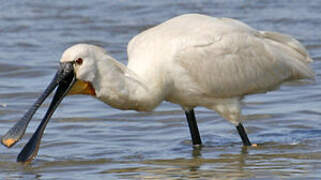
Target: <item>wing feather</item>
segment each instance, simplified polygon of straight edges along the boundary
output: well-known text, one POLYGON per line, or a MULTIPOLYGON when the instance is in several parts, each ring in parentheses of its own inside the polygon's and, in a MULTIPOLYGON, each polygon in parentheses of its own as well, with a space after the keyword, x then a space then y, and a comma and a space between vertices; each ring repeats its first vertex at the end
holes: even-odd
MULTIPOLYGON (((188 78, 170 78, 169 82, 175 81, 175 84, 188 83, 191 79, 198 86, 189 87, 192 89, 196 87, 202 93, 221 98, 228 97, 242 96, 253 93, 265 92, 277 88, 283 81, 290 80, 308 78, 313 78, 314 74, 308 63, 312 61, 304 47, 296 40, 290 36, 279 33, 273 32, 258 31, 239 21, 228 18, 217 18, 196 14, 188 14, 176 17, 143 32, 133 38, 128 45, 128 50, 129 62, 128 67, 143 76, 150 74, 150 64, 159 68, 166 67, 164 71, 158 72, 167 72, 184 77, 189 76, 188 78), (178 64, 181 67, 174 66, 173 62, 178 64), (178 69, 183 68, 182 74, 178 69)), ((156 80, 151 78, 152 81, 156 80)))
POLYGON ((238 32, 227 34, 221 37, 219 41, 203 46, 197 45, 187 47, 177 53, 176 58, 177 62, 187 71, 190 77, 196 83, 201 86, 204 93, 210 96, 223 97, 243 96, 247 94, 265 92, 277 88, 283 81, 290 80, 308 78, 313 78, 314 75, 307 63, 312 61, 305 49, 299 42, 290 37, 279 33, 269 32, 261 32, 255 31, 254 33, 246 32, 238 32))

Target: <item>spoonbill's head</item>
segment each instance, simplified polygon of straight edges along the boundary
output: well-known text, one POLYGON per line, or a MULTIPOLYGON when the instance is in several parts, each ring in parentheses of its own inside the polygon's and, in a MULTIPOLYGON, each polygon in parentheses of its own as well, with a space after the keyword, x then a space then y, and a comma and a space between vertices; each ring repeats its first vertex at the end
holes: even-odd
POLYGON ((33 115, 44 101, 51 93, 55 88, 56 90, 55 94, 47 111, 46 114, 34 135, 18 156, 18 161, 26 162, 31 160, 37 153, 42 135, 44 131, 45 127, 53 113, 64 97, 69 94, 84 94, 96 96, 96 94, 93 82, 96 76, 98 63, 105 57, 109 57, 104 49, 97 46, 86 44, 78 44, 66 49, 60 60, 60 66, 55 76, 46 89, 21 120, 16 123, 14 127, 9 130, 1 139, 1 143, 8 147, 13 146, 23 135, 33 115))
MULTIPOLYGON (((60 61, 60 65, 55 77, 49 85, 47 89, 50 88, 50 91, 45 91, 44 94, 52 91, 57 86, 57 90, 51 102, 52 106, 58 106, 62 99, 67 95, 82 94, 87 95, 96 96, 95 89, 93 83, 97 73, 97 66, 102 58, 106 56, 106 51, 102 48, 94 45, 86 44, 77 44, 72 46, 65 50, 61 57, 60 61)), ((48 113, 50 110, 48 108, 48 113)))
POLYGON ((69 83, 70 89, 68 93, 69 95, 78 94, 83 94, 95 96, 96 95, 95 90, 93 83, 96 76, 97 70, 97 66, 101 58, 106 56, 106 51, 102 48, 97 46, 86 44, 77 44, 65 50, 60 60, 60 72, 68 71, 73 77, 69 83))
POLYGON ((55 77, 49 85, 48 84, 49 91, 45 91, 42 96, 47 96, 46 93, 50 93, 53 89, 57 88, 55 95, 51 103, 54 106, 58 106, 64 96, 68 95, 81 94, 90 95, 95 96, 96 94, 93 82, 97 72, 97 65, 100 59, 105 56, 106 52, 103 48, 96 46, 88 44, 77 44, 65 50, 61 57, 60 61, 60 65, 55 77))

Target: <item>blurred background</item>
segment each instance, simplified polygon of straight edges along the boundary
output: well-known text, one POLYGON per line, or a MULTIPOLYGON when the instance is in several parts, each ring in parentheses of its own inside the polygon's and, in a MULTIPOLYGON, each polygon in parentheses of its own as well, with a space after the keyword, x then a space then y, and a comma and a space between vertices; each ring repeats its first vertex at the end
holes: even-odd
POLYGON ((11 149, 0 146, 0 179, 188 179, 241 179, 320 178, 321 164, 321 86, 319 81, 321 72, 321 34, 320 27, 321 1, 265 0, 256 1, 224 0, 215 1, 205 0, 175 1, 171 0, 153 1, 98 0, 86 1, 73 0, 41 1, 16 0, 1 2, 0 12, 0 135, 4 134, 26 111, 46 87, 56 71, 62 52, 71 45, 78 43, 89 43, 102 46, 115 58, 126 64, 127 60, 126 48, 129 40, 137 34, 175 16, 187 13, 200 13, 212 16, 233 18, 243 21, 255 29, 282 32, 293 36, 304 44, 315 61, 311 65, 316 73, 316 81, 311 83, 293 83, 282 86, 279 90, 265 94, 253 95, 244 99, 243 112, 245 121, 244 125, 252 142, 262 144, 257 148, 244 148, 234 126, 213 112, 203 108, 196 108, 200 132, 204 142, 204 147, 200 149, 193 149, 184 113, 179 106, 165 102, 152 113, 141 113, 113 109, 93 98, 84 96, 67 97, 59 107, 47 127, 37 159, 30 165, 24 166, 15 162, 16 156, 39 124, 48 106, 47 101, 33 118, 24 138, 11 149))

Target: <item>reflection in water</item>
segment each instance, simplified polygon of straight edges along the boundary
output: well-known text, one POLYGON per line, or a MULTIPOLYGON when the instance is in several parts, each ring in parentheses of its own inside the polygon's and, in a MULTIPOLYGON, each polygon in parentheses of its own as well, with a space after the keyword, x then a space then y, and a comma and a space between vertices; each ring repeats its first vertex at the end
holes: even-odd
POLYGON ((38 170, 31 167, 32 166, 25 165, 21 165, 21 170, 20 170, 24 176, 21 177, 27 177, 31 179, 41 179, 41 175, 40 172, 36 171, 38 170))
POLYGON ((303 148, 307 146, 304 141, 299 144, 285 144, 269 143, 263 144, 258 147, 243 147, 239 144, 229 144, 218 147, 205 145, 202 147, 197 147, 189 150, 190 158, 184 157, 172 158, 145 158, 144 156, 137 159, 121 159, 123 160, 90 157, 90 159, 76 158, 70 158, 50 160, 42 160, 46 158, 40 156, 41 160, 37 160, 30 165, 24 165, 6 161, 0 161, 0 168, 5 170, 7 174, 13 173, 16 175, 7 177, 26 177, 34 179, 41 179, 43 173, 48 177, 66 177, 70 176, 72 171, 74 179, 81 178, 83 174, 99 174, 99 176, 104 177, 112 175, 121 178, 138 179, 143 178, 162 179, 172 179, 183 178, 196 179, 201 178, 205 179, 218 178, 232 179, 245 178, 252 178, 258 176, 267 178, 276 176, 281 177, 302 177, 310 173, 315 168, 320 168, 321 152, 306 153, 303 148))
POLYGON ((192 159, 181 158, 173 159, 162 159, 146 160, 139 162, 126 162, 128 164, 133 163, 133 167, 110 169, 100 172, 103 174, 110 174, 108 173, 117 174, 121 177, 150 178, 183 178, 196 179, 201 177, 204 178, 225 178, 229 179, 248 178, 257 176, 266 177, 266 178, 275 176, 286 177, 304 175, 308 172, 302 167, 310 166, 312 165, 301 160, 308 160, 313 157, 317 161, 321 161, 321 153, 305 155, 307 154, 295 153, 279 153, 275 154, 269 153, 271 148, 278 149, 285 149, 290 150, 296 148, 291 145, 276 145, 275 143, 274 147, 264 147, 270 145, 261 145, 260 148, 246 147, 239 147, 240 149, 239 154, 231 153, 223 153, 218 156, 220 157, 210 158, 202 157, 201 151, 209 147, 198 148, 194 148, 191 152, 192 159), (258 151, 267 150, 266 153, 256 153, 251 151, 258 151), (135 166, 136 163, 140 165, 135 166))

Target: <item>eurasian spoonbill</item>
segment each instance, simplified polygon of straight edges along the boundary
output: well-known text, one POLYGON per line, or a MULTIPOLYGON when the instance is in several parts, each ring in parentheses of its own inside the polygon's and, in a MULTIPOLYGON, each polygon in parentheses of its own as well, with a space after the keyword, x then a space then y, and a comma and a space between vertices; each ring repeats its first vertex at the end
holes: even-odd
POLYGON ((49 94, 58 86, 49 108, 44 118, 38 128, 18 156, 17 161, 22 162, 29 162, 36 156, 44 130, 51 116, 64 97, 69 94, 84 94, 94 96, 112 107, 124 110, 151 111, 164 100, 180 105, 185 112, 194 145, 201 145, 201 140, 193 109, 198 106, 205 107, 216 112, 235 125, 244 145, 249 146, 251 145, 241 121, 241 107, 240 102, 245 95, 267 92, 277 88, 285 81, 301 79, 311 79, 315 76, 308 64, 312 61, 304 47, 291 36, 274 32, 258 31, 237 20, 226 18, 217 18, 196 14, 186 14, 171 19, 161 24, 147 30, 137 35, 129 42, 127 51, 129 60, 127 67, 108 55, 104 49, 95 45, 83 44, 78 44, 66 49, 60 60, 60 67, 54 78, 44 92, 20 121, 2 137, 2 142, 6 147, 11 147, 22 137, 29 122, 35 112, 49 94))

